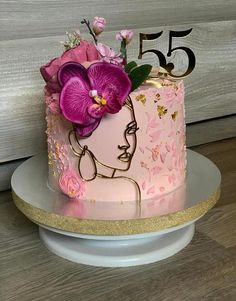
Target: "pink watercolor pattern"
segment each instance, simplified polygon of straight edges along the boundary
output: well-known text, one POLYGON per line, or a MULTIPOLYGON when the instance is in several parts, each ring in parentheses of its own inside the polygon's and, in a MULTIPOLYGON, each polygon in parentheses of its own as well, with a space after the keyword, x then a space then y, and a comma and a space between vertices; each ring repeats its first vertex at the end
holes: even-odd
MULTIPOLYGON (((146 95, 145 112, 145 118, 143 132, 144 134, 141 139, 142 143, 138 148, 140 159, 140 165, 143 171, 143 180, 141 187, 142 191, 147 198, 151 195, 167 193, 179 185, 180 185, 184 178, 186 162, 185 155, 185 135, 184 112, 183 102, 184 100, 184 91, 182 82, 181 82, 175 86, 168 86, 171 82, 163 80, 163 83, 167 85, 158 92, 160 96, 157 102, 156 97, 157 92, 156 88, 150 89, 146 95), (167 108, 167 113, 161 118, 159 118, 157 110, 157 104, 167 108), (178 112, 175 119, 173 119, 172 114, 177 111, 178 112)), ((133 100, 139 93, 138 91, 134 93, 133 100)), ((136 106, 140 105, 140 103, 136 101, 136 106)))

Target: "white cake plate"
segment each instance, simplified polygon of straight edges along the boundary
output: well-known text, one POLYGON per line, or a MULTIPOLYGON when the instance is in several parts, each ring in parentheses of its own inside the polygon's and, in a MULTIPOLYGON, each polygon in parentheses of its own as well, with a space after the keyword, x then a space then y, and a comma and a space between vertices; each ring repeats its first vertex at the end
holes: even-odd
MULTIPOLYGON (((13 199, 16 205, 28 218, 39 225, 40 238, 48 249, 59 256, 75 262, 94 266, 115 267, 135 266, 158 261, 174 255, 188 245, 194 234, 194 222, 210 210, 218 200, 221 177, 218 168, 209 160, 203 156, 188 150, 187 155, 187 175, 184 198, 181 207, 176 211, 171 211, 163 215, 147 216, 135 216, 131 219, 123 220, 110 220, 103 218, 99 220, 93 219, 92 215, 86 218, 65 215, 65 211, 60 209, 69 201, 61 194, 49 189, 47 185, 47 158, 45 154, 36 156, 26 161, 13 173, 12 180, 13 199)), ((95 208, 100 205, 94 204, 95 208)), ((161 202, 157 202, 159 207, 161 202)), ((90 209, 92 204, 88 204, 90 209)), ((94 212, 99 212, 99 208, 94 212)))

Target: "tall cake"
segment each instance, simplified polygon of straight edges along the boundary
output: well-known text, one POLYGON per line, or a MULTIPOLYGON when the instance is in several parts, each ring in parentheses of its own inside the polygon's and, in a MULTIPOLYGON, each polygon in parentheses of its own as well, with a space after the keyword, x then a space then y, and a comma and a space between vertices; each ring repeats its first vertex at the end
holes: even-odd
POLYGON ((41 74, 46 82, 45 91, 49 172, 48 183, 51 189, 61 192, 65 197, 66 203, 63 210, 69 214, 83 218, 97 218, 124 219, 137 217, 137 213, 145 217, 177 211, 183 206, 186 163, 185 133, 184 96, 184 86, 182 81, 177 81, 171 78, 162 70, 146 65, 139 66, 134 62, 127 63, 126 48, 133 35, 132 31, 124 30, 117 34, 116 38, 121 41, 120 53, 116 52, 108 46, 97 42, 98 36, 104 29, 105 22, 103 18, 95 17, 92 28, 87 20, 83 21, 88 27, 94 38, 94 42, 83 40, 79 33, 68 34, 69 40, 65 44, 66 50, 62 55, 41 67, 41 74))

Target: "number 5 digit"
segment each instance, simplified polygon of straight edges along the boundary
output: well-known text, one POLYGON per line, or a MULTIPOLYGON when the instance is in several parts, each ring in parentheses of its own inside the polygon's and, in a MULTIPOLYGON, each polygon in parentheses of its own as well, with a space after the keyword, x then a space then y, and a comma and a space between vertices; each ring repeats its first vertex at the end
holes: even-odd
POLYGON ((140 33, 139 38, 140 36, 140 43, 138 59, 142 59, 142 55, 146 53, 153 53, 158 57, 160 66, 164 67, 165 69, 166 64, 166 60, 164 54, 158 50, 154 49, 150 49, 150 50, 143 51, 143 41, 148 40, 154 40, 158 38, 162 35, 163 31, 160 32, 151 34, 140 33))
POLYGON ((177 50, 183 50, 187 54, 189 62, 188 63, 188 67, 185 73, 180 75, 176 75, 172 74, 173 66, 173 65, 174 64, 170 63, 165 66, 168 68, 166 68, 171 76, 177 78, 186 76, 192 72, 195 66, 196 62, 195 56, 192 50, 186 47, 182 46, 183 47, 178 47, 172 48, 172 38, 175 37, 184 37, 188 35, 193 30, 191 29, 184 31, 170 31, 169 36, 169 47, 167 55, 169 58, 173 52, 177 50))

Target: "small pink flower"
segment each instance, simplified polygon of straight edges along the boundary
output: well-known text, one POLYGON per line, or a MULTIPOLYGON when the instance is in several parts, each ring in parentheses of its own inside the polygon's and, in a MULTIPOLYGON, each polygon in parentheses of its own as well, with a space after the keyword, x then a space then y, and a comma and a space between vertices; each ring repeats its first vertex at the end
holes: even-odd
POLYGON ((106 20, 102 17, 94 17, 93 24, 93 30, 96 36, 97 35, 98 35, 103 32, 106 24, 106 20))
POLYGON ((120 31, 120 32, 116 34, 116 40, 120 41, 125 40, 126 45, 129 44, 133 37, 133 31, 131 30, 124 30, 120 31))
POLYGON ((71 169, 66 169, 68 170, 63 171, 59 179, 59 184, 60 188, 64 194, 68 195, 71 199, 81 197, 84 193, 85 188, 82 180, 77 172, 71 169))
POLYGON ((148 195, 151 194, 155 193, 155 186, 154 185, 148 189, 147 192, 148 195))
POLYGON ((151 170, 152 174, 153 172, 154 177, 155 175, 160 173, 162 169, 162 168, 158 166, 154 166, 151 170))
MULTIPOLYGON (((176 93, 176 90, 171 87, 164 87, 163 91, 162 92, 162 98, 165 99, 166 104, 170 107, 171 107, 176 103, 180 103, 182 99, 183 98, 179 97, 176 93)), ((166 82, 164 79, 163 83, 165 84, 166 82)))
POLYGON ((168 182, 173 185, 175 185, 176 181, 176 178, 174 174, 170 175, 168 177, 168 182))
POLYGON ((164 192, 165 191, 165 187, 161 186, 162 187, 159 187, 160 192, 164 192))
POLYGON ((123 63, 123 58, 122 58, 120 53, 118 53, 113 49, 106 45, 101 43, 98 43, 96 47, 101 57, 101 60, 106 62, 118 65, 122 65, 123 63))
POLYGON ((167 143, 166 142, 166 147, 165 145, 167 152, 169 152, 171 151, 171 146, 167 143))
POLYGON ((158 159, 160 151, 160 149, 158 145, 157 144, 154 148, 153 147, 151 151, 152 153, 152 160, 155 161, 158 159))
POLYGON ((141 168, 142 167, 148 169, 148 167, 147 163, 146 163, 142 161, 140 161, 141 168))
POLYGON ((150 142, 158 142, 159 139, 162 132, 162 128, 161 130, 158 130, 149 134, 150 139, 151 138, 150 142))
POLYGON ((142 189, 145 190, 146 188, 146 182, 145 180, 142 184, 142 189))
POLYGON ((140 152, 144 154, 144 149, 141 147, 139 147, 140 152))
POLYGON ((162 152, 161 154, 160 152, 160 158, 162 163, 164 164, 166 159, 167 153, 166 151, 166 153, 162 152))
POLYGON ((51 113, 55 114, 59 114, 61 111, 60 112, 59 101, 59 93, 54 93, 50 94, 46 92, 45 94, 47 95, 45 97, 46 103, 51 113))

